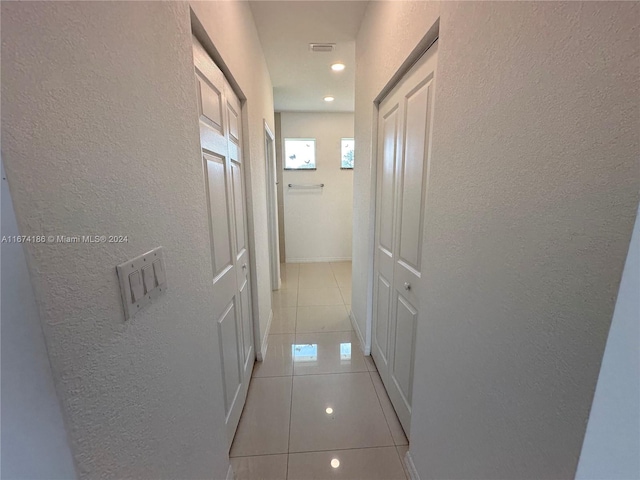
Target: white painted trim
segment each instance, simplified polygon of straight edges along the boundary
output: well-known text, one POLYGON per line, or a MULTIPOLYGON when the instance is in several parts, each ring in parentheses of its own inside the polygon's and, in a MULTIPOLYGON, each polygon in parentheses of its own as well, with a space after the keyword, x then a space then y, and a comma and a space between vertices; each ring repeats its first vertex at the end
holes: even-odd
POLYGON ((227 480, 235 480, 235 474, 232 465, 230 464, 227 472, 226 479, 227 480))
POLYGON ((420 480, 420 477, 418 473, 409 450, 404 457, 404 461, 408 474, 409 472, 410 480, 420 480))
POLYGON ((330 262, 351 261, 353 257, 330 257, 308 258, 291 258, 287 257, 286 263, 315 263, 330 262))
POLYGON ((360 345, 364 355, 368 357, 371 353, 371 347, 365 343, 364 338, 352 310, 349 310, 349 317, 351 321, 352 326, 358 337, 360 345))
POLYGON ((265 150, 264 156, 265 162, 266 184, 266 193, 268 229, 270 272, 272 291, 280 289, 281 285, 278 219, 277 190, 277 174, 275 144, 275 137, 265 118, 263 121, 265 138, 264 146, 265 150))
POLYGON ((266 326, 265 333, 262 339, 261 344, 261 348, 256 350, 256 357, 258 361, 262 362, 266 358, 266 354, 268 346, 268 338, 273 318, 273 310, 270 310, 269 319, 266 326))

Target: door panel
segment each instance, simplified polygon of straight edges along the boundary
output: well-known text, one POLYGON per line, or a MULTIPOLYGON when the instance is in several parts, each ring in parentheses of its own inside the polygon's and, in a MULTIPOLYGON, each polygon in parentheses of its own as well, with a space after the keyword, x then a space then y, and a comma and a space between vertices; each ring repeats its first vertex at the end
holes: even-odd
POLYGON ((237 337, 237 333, 236 311, 234 303, 231 303, 218 321, 218 332, 220 348, 222 353, 225 406, 225 412, 228 419, 242 383, 241 369, 238 361, 239 355, 237 337))
POLYGON ((394 105, 389 113, 384 117, 383 124, 383 135, 384 141, 383 145, 381 186, 380 201, 380 230, 379 243, 387 252, 391 252, 392 248, 393 228, 393 214, 395 203, 395 181, 396 159, 397 117, 397 105, 394 105))
POLYGON ((415 332, 417 321, 417 311, 402 295, 398 295, 396 303, 395 344, 392 376, 395 380, 399 388, 402 399, 408 409, 411 405, 412 381, 415 332))
POLYGON ((424 219, 427 197, 428 175, 432 121, 432 105, 437 57, 437 41, 418 61, 379 105, 377 186, 374 270, 374 285, 373 340, 372 351, 380 375, 405 432, 410 435, 411 403, 416 330, 424 313, 419 296, 422 286, 422 258, 424 219))
POLYGON ((234 203, 236 219, 236 231, 237 251, 241 254, 244 250, 246 246, 245 218, 244 213, 243 202, 244 194, 242 186, 242 174, 240 166, 237 162, 231 162, 231 169, 233 182, 234 198, 234 203))
POLYGON ((206 118, 210 122, 210 126, 222 133, 222 93, 202 75, 198 73, 197 80, 199 89, 200 105, 200 114, 206 118))
POLYGON ((213 269, 212 276, 214 310, 211 317, 217 324, 222 374, 221 381, 225 399, 227 436, 230 448, 243 408, 254 362, 253 331, 249 263, 249 254, 247 246, 246 205, 244 197, 244 185, 241 142, 242 136, 240 112, 241 104, 221 72, 194 37, 193 50, 199 107, 200 140, 203 153, 203 166, 208 204, 208 210, 213 269))
POLYGON ((378 293, 376 305, 377 320, 375 328, 375 339, 380 355, 382 363, 387 364, 388 352, 389 320, 390 307, 391 287, 388 281, 382 276, 382 275, 378 275, 378 293))
POLYGON ((250 309, 249 286, 248 281, 245 281, 241 288, 240 293, 242 317, 243 347, 244 350, 243 369, 246 369, 248 363, 251 359, 253 354, 253 337, 252 333, 253 331, 250 314, 250 309))
POLYGON ((208 194, 209 202, 209 210, 212 224, 216 226, 212 231, 212 245, 214 265, 214 277, 216 277, 226 268, 230 267, 232 263, 231 240, 231 231, 229 223, 229 213, 227 194, 228 193, 225 169, 224 159, 205 154, 204 156, 206 164, 208 194))
POLYGON ((423 211, 426 183, 423 179, 426 165, 424 161, 411 161, 415 159, 425 159, 429 89, 431 84, 424 84, 419 87, 406 98, 405 105, 405 153, 402 165, 401 211, 400 224, 400 258, 415 269, 420 271, 420 261, 422 246, 423 211))

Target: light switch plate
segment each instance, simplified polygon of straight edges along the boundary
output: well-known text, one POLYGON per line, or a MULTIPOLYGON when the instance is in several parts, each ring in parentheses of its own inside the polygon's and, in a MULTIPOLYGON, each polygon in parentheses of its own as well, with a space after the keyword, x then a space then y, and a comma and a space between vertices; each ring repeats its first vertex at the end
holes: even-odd
POLYGON ((146 253, 117 266, 116 269, 119 280, 122 299, 124 307, 126 320, 130 319, 140 310, 166 291, 167 287, 163 247, 158 247, 146 253), (132 285, 131 281, 140 283, 132 285))

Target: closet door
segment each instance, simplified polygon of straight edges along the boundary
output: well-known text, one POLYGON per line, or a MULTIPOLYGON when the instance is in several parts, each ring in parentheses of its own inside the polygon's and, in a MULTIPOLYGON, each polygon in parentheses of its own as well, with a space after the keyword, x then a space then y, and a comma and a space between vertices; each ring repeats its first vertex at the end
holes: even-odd
POLYGON ((372 344, 372 353, 383 382, 405 431, 409 435, 410 426, 416 327, 426 313, 417 293, 421 290, 423 271, 422 252, 424 212, 427 200, 428 173, 432 123, 432 109, 437 51, 437 41, 429 49, 381 103, 379 108, 376 216, 374 268, 374 298, 372 344))
POLYGON ((210 243, 213 269, 212 276, 214 307, 212 318, 217 327, 222 369, 222 387, 225 402, 227 437, 230 446, 234 436, 245 401, 254 361, 253 330, 251 310, 250 281, 244 178, 244 168, 242 158, 240 103, 224 76, 195 38, 193 48, 199 107, 199 120, 203 165, 208 206, 210 243))

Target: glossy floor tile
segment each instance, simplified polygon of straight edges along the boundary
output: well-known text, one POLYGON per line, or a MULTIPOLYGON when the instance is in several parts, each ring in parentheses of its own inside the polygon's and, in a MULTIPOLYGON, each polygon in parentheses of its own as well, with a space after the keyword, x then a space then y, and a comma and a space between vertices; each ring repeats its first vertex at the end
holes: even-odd
POLYGON ((347 285, 349 286, 340 286, 339 289, 342 297, 345 304, 350 304, 351 302, 352 294, 351 285, 347 285))
POLYGON ((273 308, 273 317, 269 334, 296 333, 296 325, 297 307, 285 307, 273 308))
POLYGON ((352 327, 348 312, 344 305, 336 305, 332 306, 301 306, 297 308, 296 333, 332 332, 339 331, 351 331, 352 327))
POLYGON ((235 473, 235 480, 281 480, 286 479, 287 473, 288 454, 274 455, 239 457, 231 458, 231 464, 235 473))
POLYGON ((405 458, 407 453, 409 449, 408 445, 400 445, 395 447, 398 453, 404 472, 407 479, 410 479, 410 475, 407 469, 405 458))
POLYGON ((327 269, 315 271, 311 271, 303 270, 299 275, 299 288, 303 289, 320 288, 337 288, 338 284, 333 273, 329 267, 327 269))
POLYGON ((272 378, 252 378, 247 398, 239 425, 230 452, 231 457, 288 453, 288 446, 290 419, 292 377, 274 377, 272 378))
POLYGON ((403 460, 408 449, 407 440, 380 378, 371 356, 364 356, 349 316, 351 299, 351 262, 281 265, 282 289, 272 293, 273 315, 265 360, 255 364, 248 397, 230 453, 237 480, 330 480, 405 480, 409 478, 403 460))
POLYGON ((294 290, 280 290, 273 292, 272 297, 272 308, 276 308, 289 307, 296 306, 298 301, 298 292, 297 288, 294 290))
POLYGON ((292 347, 295 343, 295 335, 291 334, 275 334, 270 336, 269 334, 265 359, 261 362, 256 362, 253 373, 253 377, 265 377, 288 376, 293 375, 292 347))
POLYGON ((351 262, 339 262, 335 263, 331 263, 330 265, 339 286, 351 286, 352 279, 351 266, 351 262))
POLYGON ((289 454, 288 480, 326 480, 330 479, 345 480, 407 480, 397 452, 393 446, 384 448, 373 448, 289 454))
POLYGON ((348 373, 329 375, 309 375, 293 377, 293 388, 289 452, 298 452, 383 446, 393 446, 394 442, 380 405, 369 372, 363 373, 348 373))
POLYGON ((328 332, 324 333, 316 333, 296 334, 294 350, 294 375, 326 374, 356 372, 367 372, 366 363, 355 332, 328 332))
POLYGON ((365 357, 365 361, 367 365, 368 370, 371 372, 376 372, 377 374, 377 369, 373 360, 373 357, 370 355, 365 357))
POLYGON ((393 438, 396 445, 407 445, 408 442, 396 413, 387 394, 381 379, 377 372, 371 372, 371 377, 385 417, 393 438))
POLYGON ((338 286, 334 288, 317 288, 305 290, 301 288, 298 292, 298 306, 312 306, 335 305, 345 305, 338 286))

